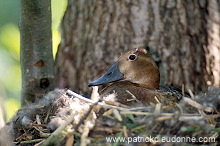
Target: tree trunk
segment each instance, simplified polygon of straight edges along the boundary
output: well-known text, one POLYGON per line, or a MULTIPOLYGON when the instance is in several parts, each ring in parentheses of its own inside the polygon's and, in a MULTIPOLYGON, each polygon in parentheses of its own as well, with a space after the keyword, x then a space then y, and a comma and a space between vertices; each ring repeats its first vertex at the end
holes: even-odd
POLYGON ((85 94, 88 90, 87 83, 95 79, 104 73, 109 67, 122 53, 137 47, 144 46, 148 46, 158 52, 161 59, 164 71, 160 71, 165 78, 165 84, 176 84, 180 86, 183 84, 194 91, 207 89, 207 85, 212 85, 219 86, 220 82, 219 76, 220 74, 219 64, 220 64, 219 56, 220 50, 219 35, 219 13, 220 6, 219 1, 215 0, 182 1, 170 0, 138 0, 140 1, 124 0, 119 1, 95 0, 88 1, 76 0, 69 0, 66 12, 61 25, 62 39, 57 56, 56 64, 58 76, 59 86, 71 88, 78 92, 80 91, 85 94))
POLYGON ((33 102, 40 98, 44 95, 46 91, 54 89, 55 81, 54 64, 52 52, 52 44, 51 21, 51 0, 39 0, 35 1, 25 0, 21 0, 21 14, 20 27, 21 41, 20 39, 21 45, 20 56, 22 75, 22 100, 21 102, 23 106, 28 103, 33 102))

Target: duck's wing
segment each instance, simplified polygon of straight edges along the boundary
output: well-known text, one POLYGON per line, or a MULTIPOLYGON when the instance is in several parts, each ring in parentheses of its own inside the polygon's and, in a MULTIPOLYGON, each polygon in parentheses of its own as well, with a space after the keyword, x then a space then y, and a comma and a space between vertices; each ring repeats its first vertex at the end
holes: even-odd
POLYGON ((159 90, 160 92, 164 92, 166 94, 176 97, 176 98, 178 101, 182 99, 183 95, 185 97, 190 97, 190 94, 188 92, 184 91, 182 91, 182 89, 180 87, 167 85, 160 85, 159 90))

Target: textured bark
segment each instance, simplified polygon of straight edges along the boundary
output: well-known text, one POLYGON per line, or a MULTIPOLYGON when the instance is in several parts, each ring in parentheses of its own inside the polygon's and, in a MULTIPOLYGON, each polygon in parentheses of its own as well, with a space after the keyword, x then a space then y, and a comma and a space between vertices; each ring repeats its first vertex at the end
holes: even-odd
POLYGON ((165 70, 161 73, 165 76, 165 83, 169 84, 186 85, 186 87, 196 91, 205 89, 208 84, 219 86, 219 53, 219 24, 219 1, 213 0, 214 1, 202 0, 193 1, 169 0, 140 0, 136 1, 128 0, 117 1, 97 0, 86 1, 78 0, 69 0, 67 9, 61 25, 62 39, 57 56, 57 69, 59 84, 60 87, 68 87, 73 89, 78 92, 86 93, 88 90, 87 83, 95 79, 106 71, 109 67, 122 53, 134 48, 142 46, 148 46, 158 52, 165 70), (210 30, 215 28, 214 32, 210 30), (216 42, 214 45, 214 39, 216 42))
POLYGON ((48 90, 52 90, 55 86, 55 82, 54 64, 52 52, 52 44, 51 21, 51 0, 39 0, 35 1, 25 0, 21 0, 21 18, 20 23, 21 45, 20 54, 21 54, 20 58, 21 62, 22 78, 22 105, 29 104, 27 103, 33 102, 44 95, 48 90))
POLYGON ((220 85, 220 0, 216 1, 217 0, 210 0, 208 4, 208 10, 209 14, 207 18, 207 26, 208 40, 208 44, 206 50, 206 58, 207 62, 206 69, 208 73, 209 74, 213 76, 208 76, 207 84, 210 85, 220 85))

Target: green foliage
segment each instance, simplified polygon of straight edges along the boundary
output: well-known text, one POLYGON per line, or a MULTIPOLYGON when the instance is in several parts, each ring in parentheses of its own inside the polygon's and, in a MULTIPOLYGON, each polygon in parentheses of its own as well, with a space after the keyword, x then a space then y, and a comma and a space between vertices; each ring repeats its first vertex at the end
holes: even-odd
POLYGON ((7 117, 8 120, 12 117, 14 113, 19 107, 20 101, 19 101, 21 85, 21 75, 19 61, 19 32, 15 24, 9 23, 0 28, 0 84, 1 82, 0 87, 2 91, 0 94, 0 98, 4 97, 7 117))
MULTIPOLYGON (((11 118, 20 105, 21 80, 21 74, 19 58, 20 58, 20 37, 18 25, 19 23, 19 10, 20 8, 19 1, 0 1, 0 58, 0 98, 4 98, 4 102, 8 121, 11 118)), ((60 1, 58 0, 52 0, 52 20, 53 52, 54 56, 55 56, 60 40, 59 25, 65 11, 67 3, 67 0, 60 1)))
POLYGON ((19 19, 19 1, 17 0, 1 0, 0 3, 0 27, 6 24, 11 23, 16 24, 17 26, 19 19))

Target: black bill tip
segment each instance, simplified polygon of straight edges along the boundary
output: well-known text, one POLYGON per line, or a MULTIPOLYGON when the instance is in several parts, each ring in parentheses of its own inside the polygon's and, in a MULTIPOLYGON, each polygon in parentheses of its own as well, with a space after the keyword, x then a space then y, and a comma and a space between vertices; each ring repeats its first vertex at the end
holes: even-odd
POLYGON ((119 62, 117 62, 113 64, 110 68, 104 75, 97 79, 93 81, 88 84, 89 87, 93 86, 97 86, 108 83, 119 80, 123 79, 123 75, 120 71, 118 67, 119 62))

